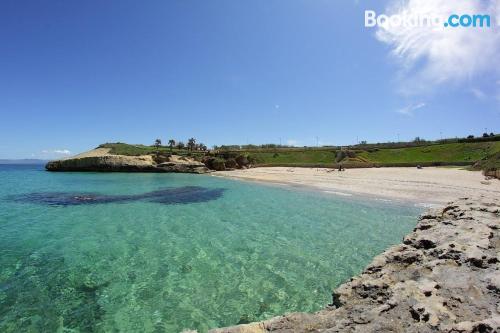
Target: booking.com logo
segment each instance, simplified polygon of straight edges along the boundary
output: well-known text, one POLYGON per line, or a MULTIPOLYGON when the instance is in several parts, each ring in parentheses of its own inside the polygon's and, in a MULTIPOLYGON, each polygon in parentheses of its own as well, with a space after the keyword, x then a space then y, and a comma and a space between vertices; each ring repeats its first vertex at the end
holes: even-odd
POLYGON ((438 15, 393 15, 389 16, 384 14, 378 15, 372 10, 367 10, 365 13, 365 27, 402 27, 431 27, 440 26, 456 28, 461 27, 491 28, 491 19, 490 15, 484 14, 477 14, 471 15, 467 14, 461 15, 453 14, 447 17, 445 17, 438 15))

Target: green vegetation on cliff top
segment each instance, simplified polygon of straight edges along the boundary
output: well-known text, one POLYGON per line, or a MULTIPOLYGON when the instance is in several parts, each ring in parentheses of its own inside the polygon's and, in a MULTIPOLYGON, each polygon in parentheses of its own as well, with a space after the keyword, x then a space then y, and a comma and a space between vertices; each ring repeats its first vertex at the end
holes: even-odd
MULTIPOLYGON (((170 154, 185 155, 191 152, 186 149, 171 148, 166 146, 162 146, 158 147, 139 144, 134 145, 123 143, 106 143, 101 145, 97 148, 111 148, 110 152, 111 154, 131 156, 136 156, 143 155, 160 153, 161 154, 170 154)), ((199 152, 193 151, 192 154, 203 154, 203 152, 199 152)))
MULTIPOLYGON (((478 161, 489 158, 500 152, 500 141, 490 141, 488 142, 460 142, 438 144, 431 142, 415 146, 396 148, 389 148, 385 145, 370 145, 366 147, 360 146, 342 147, 268 148, 245 149, 220 151, 220 154, 242 154, 248 156, 256 165, 271 166, 332 166, 339 162, 347 166, 410 166, 419 164, 424 165, 470 165, 478 161)), ((161 146, 157 148, 153 146, 137 145, 131 145, 123 143, 108 143, 98 147, 111 148, 111 153, 122 155, 137 155, 158 153, 171 153, 183 155, 191 154, 196 155, 205 155, 203 151, 191 151, 184 149, 180 149, 161 146)))

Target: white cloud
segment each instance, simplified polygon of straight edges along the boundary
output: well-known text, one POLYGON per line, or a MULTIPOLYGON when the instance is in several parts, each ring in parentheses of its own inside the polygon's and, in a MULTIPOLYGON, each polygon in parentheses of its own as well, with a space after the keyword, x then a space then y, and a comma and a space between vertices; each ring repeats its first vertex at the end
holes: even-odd
POLYGON ((52 150, 42 150, 41 152, 42 154, 61 155, 70 155, 71 153, 71 151, 67 149, 54 149, 52 150))
POLYGON ((299 141, 294 139, 288 139, 286 142, 287 145, 292 146, 297 146, 299 143, 299 141))
POLYGON ((419 109, 423 108, 427 105, 425 103, 421 102, 422 103, 412 104, 395 111, 397 112, 404 115, 409 116, 413 116, 414 112, 415 111, 419 109))
POLYGON ((472 88, 471 91, 472 94, 479 100, 483 101, 487 99, 488 97, 483 91, 477 88, 472 88))
POLYGON ((53 153, 65 155, 70 155, 71 153, 72 152, 66 149, 58 150, 57 149, 53 151, 55 152, 53 153))
POLYGON ((483 1, 475 0, 391 0, 390 5, 385 14, 392 15, 410 16, 414 15, 427 16, 437 15, 447 17, 452 14, 490 14, 492 18, 492 26, 488 28, 446 28, 442 25, 434 26, 411 27, 386 25, 378 28, 376 35, 377 39, 391 46, 391 53, 398 61, 401 66, 402 92, 408 94, 424 92, 440 84, 458 84, 483 73, 491 73, 499 76, 498 55, 500 51, 500 29, 496 25, 500 16, 500 0, 483 1))

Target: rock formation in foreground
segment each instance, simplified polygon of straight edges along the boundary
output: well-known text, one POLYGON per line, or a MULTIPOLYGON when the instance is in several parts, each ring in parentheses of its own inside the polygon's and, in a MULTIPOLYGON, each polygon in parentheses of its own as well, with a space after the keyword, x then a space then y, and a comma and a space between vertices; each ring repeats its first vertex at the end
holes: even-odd
POLYGON ((47 162, 46 169, 50 171, 97 171, 120 172, 165 172, 188 173, 205 173, 210 171, 204 164, 187 157, 175 155, 167 157, 157 157, 153 155, 128 156, 111 154, 109 148, 99 148, 77 155, 71 158, 47 162))
POLYGON ((403 244, 394 246, 375 258, 362 274, 342 285, 334 292, 332 304, 316 314, 295 313, 273 318, 263 322, 212 330, 213 333, 301 332, 447 332, 451 333, 480 332, 500 332, 500 199, 461 199, 448 204, 444 209, 432 210, 421 216, 414 231, 404 238, 403 244))

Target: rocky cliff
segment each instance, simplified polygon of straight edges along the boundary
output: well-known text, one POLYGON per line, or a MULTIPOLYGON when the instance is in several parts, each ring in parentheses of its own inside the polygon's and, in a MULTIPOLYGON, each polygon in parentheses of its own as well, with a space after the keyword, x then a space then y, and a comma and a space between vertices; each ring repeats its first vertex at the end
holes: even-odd
POLYGON ((295 313, 273 318, 263 322, 212 330, 212 333, 302 332, 446 332, 452 333, 479 332, 500 332, 500 199, 468 199, 464 198, 448 204, 445 208, 430 211, 422 215, 414 231, 403 239, 403 243, 392 247, 374 259, 364 272, 338 288, 333 295, 333 303, 317 314, 295 313))
POLYGON ((153 155, 130 156, 110 154, 108 148, 98 148, 88 152, 66 159, 51 161, 46 164, 46 169, 50 171, 97 171, 120 172, 165 172, 188 173, 205 173, 210 170, 202 163, 186 157, 174 155, 166 157, 160 159, 153 155))

